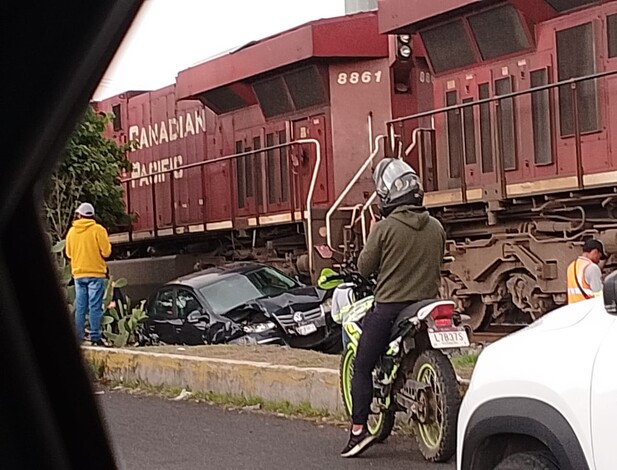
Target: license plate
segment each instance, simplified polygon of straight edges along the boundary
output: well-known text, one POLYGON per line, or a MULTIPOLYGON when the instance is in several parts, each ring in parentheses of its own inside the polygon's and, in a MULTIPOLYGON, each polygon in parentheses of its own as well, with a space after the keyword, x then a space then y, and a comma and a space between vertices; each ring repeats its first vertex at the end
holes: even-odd
POLYGON ((312 324, 306 324, 308 325, 304 325, 296 327, 296 330, 298 334, 305 336, 315 332, 317 329, 316 325, 312 324))
POLYGON ((435 330, 429 329, 428 333, 431 344, 435 349, 466 347, 470 344, 465 328, 459 328, 444 330, 435 330))

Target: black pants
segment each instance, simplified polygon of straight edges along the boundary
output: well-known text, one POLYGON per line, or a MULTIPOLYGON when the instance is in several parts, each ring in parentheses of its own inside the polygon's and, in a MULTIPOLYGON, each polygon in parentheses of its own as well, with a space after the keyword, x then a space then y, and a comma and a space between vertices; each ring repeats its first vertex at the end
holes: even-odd
POLYGON ((373 396, 372 372, 379 358, 385 351, 388 345, 392 327, 399 313, 406 307, 412 303, 376 303, 373 309, 367 313, 362 323, 362 331, 355 360, 352 381, 352 395, 353 405, 352 418, 353 424, 360 424, 365 425, 367 421, 373 396))

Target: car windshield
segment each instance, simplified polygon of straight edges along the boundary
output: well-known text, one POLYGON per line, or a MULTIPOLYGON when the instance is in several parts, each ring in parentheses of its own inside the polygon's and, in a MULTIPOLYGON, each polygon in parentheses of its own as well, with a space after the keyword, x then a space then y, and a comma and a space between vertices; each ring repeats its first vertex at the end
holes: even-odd
POLYGON ((218 314, 223 314, 252 300, 264 297, 275 296, 297 286, 295 281, 272 268, 264 267, 251 272, 240 274, 233 274, 199 289, 208 302, 212 310, 218 314))

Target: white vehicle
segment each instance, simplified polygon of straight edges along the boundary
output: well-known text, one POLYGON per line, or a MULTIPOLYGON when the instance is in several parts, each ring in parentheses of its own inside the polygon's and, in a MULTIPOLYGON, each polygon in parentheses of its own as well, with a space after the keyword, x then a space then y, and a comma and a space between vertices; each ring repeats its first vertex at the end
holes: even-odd
POLYGON ((480 356, 459 413, 457 440, 457 469, 462 470, 516 470, 520 469, 571 470, 617 470, 617 273, 612 273, 604 282, 604 297, 568 305, 544 316, 530 326, 487 347, 480 356))

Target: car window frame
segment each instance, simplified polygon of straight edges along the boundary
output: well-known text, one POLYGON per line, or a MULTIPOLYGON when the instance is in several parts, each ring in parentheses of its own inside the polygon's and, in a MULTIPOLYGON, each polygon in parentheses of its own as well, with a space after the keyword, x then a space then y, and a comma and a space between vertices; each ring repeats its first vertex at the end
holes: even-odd
POLYGON ((181 290, 188 292, 192 295, 199 304, 201 314, 210 317, 210 314, 204 304, 202 297, 198 294, 197 290, 191 286, 178 285, 175 286, 174 301, 174 307, 176 311, 176 318, 186 322, 186 319, 191 312, 188 312, 185 317, 181 317, 179 313, 178 299, 178 295, 181 290))
POLYGON ((175 286, 165 285, 156 291, 152 305, 152 311, 151 309, 152 316, 153 321, 166 321, 177 320, 179 317, 176 307, 176 301, 177 295, 175 286), (167 316, 163 317, 156 314, 157 310, 156 309, 158 301, 160 294, 167 291, 172 291, 172 305, 173 317, 169 317, 167 316))

